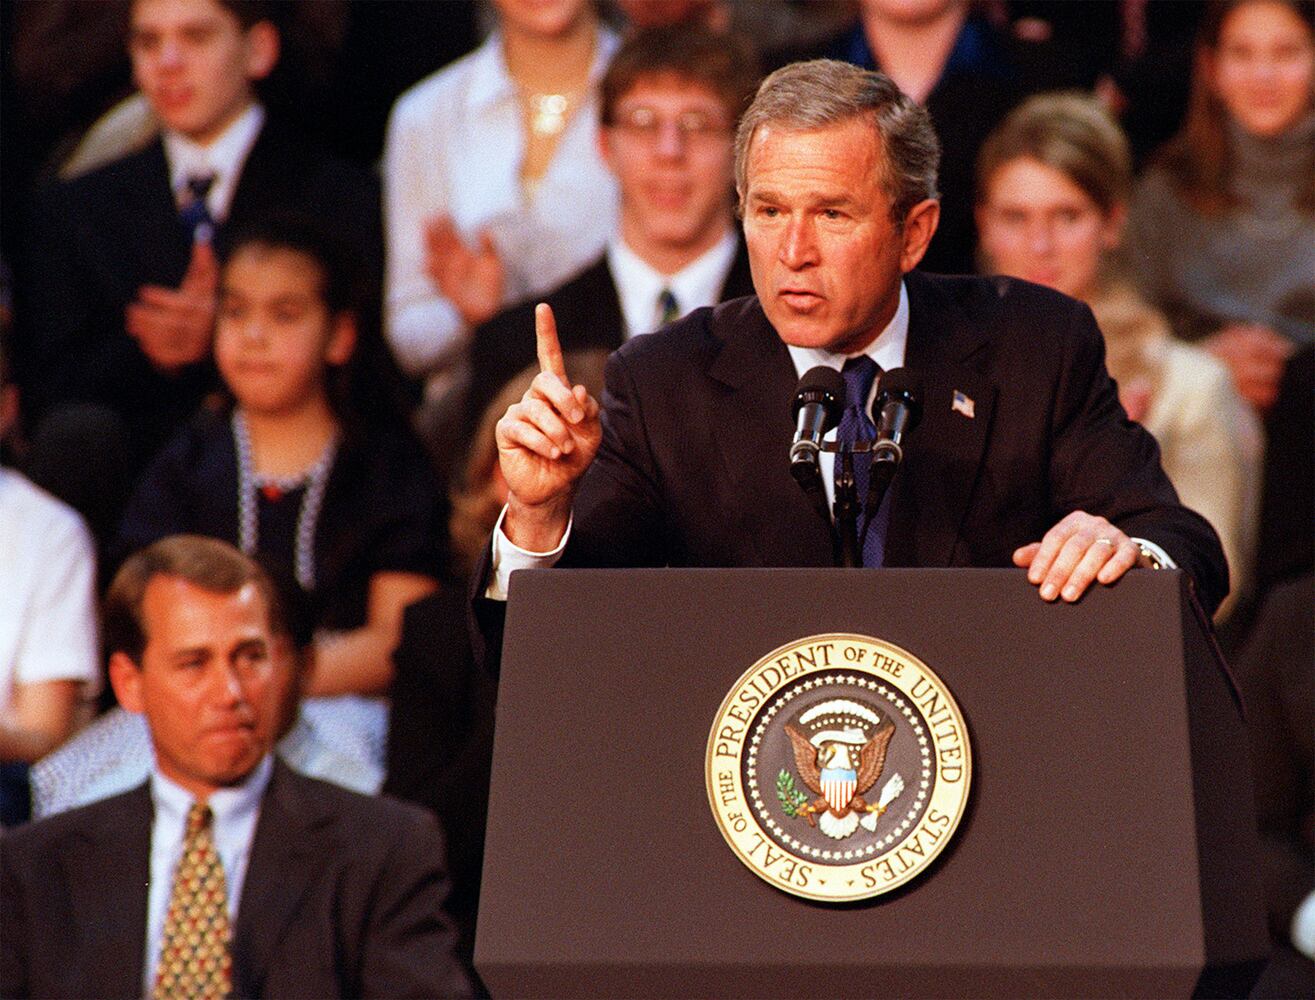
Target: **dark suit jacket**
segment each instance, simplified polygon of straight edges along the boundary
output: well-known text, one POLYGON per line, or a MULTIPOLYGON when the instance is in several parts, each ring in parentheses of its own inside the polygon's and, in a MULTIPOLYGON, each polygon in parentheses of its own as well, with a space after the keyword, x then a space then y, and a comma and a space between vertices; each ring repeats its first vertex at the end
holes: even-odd
MULTIPOLYGON (((1205 519, 1182 507, 1161 468, 1155 439, 1124 415, 1103 364, 1103 341, 1088 308, 1058 293, 1012 279, 948 278, 913 272, 906 277, 911 309, 906 364, 928 378, 921 423, 906 439, 906 459, 895 481, 886 566, 1009 566, 1014 548, 1038 539, 1075 508, 1106 516, 1126 532, 1160 544, 1192 576, 1208 611, 1227 593, 1227 570, 1217 538, 1205 519), (956 390, 974 403, 971 419, 951 407, 956 390)), ((636 337, 609 359, 600 452, 581 482, 574 505, 574 529, 560 565, 615 566, 831 566, 831 531, 789 474, 787 456, 793 433, 790 406, 797 379, 789 354, 754 297, 695 312, 659 337, 636 337)))
MULTIPOLYGON (((173 376, 157 371, 124 329, 124 310, 145 283, 177 288, 186 271, 191 253, 191 236, 178 217, 161 140, 143 150, 43 193, 37 200, 20 319, 22 379, 33 418, 54 404, 85 401, 105 405, 126 419, 140 468, 217 383, 213 367, 205 362, 173 376)), ((325 221, 374 277, 381 271, 382 233, 377 182, 367 173, 307 146, 273 120, 267 120, 243 167, 226 222, 216 231, 215 246, 221 254, 234 231, 275 211, 295 210, 325 221)))
MULTIPOLYGON (((1007 278, 943 277, 913 271, 905 279, 911 307, 905 364, 926 377, 922 421, 905 439, 905 458, 894 484, 884 564, 893 567, 1009 567, 1014 549, 1036 540, 1073 509, 1105 516, 1128 534, 1157 543, 1192 577, 1205 610, 1212 613, 1228 590, 1228 569, 1216 533, 1202 517, 1181 506, 1159 463, 1158 445, 1141 426, 1127 419, 1104 365, 1104 342, 1088 307, 1053 290, 1007 278), (971 418, 951 408, 956 390, 973 402, 971 418)), ((600 451, 577 487, 569 542, 558 567, 692 566, 725 567, 833 566, 832 530, 789 474, 788 454, 794 431, 790 408, 798 380, 789 352, 752 296, 694 312, 658 336, 633 338, 609 358, 600 451)), ((496 675, 505 603, 483 599, 490 564, 488 551, 473 575, 473 628, 480 660, 496 675)))
MULTIPOLYGON (((471 348, 472 379, 467 401, 466 434, 474 432, 484 411, 505 384, 536 362, 534 306, 542 300, 553 308, 563 352, 599 348, 612 352, 624 342, 624 321, 616 284, 604 254, 577 276, 546 295, 508 308, 477 329, 471 348)), ((744 241, 739 236, 736 255, 719 296, 720 302, 754 293, 744 241)))
MULTIPOLYGON (((440 914, 446 889, 442 839, 431 817, 416 808, 385 799, 371 799, 301 775, 276 761, 254 836, 234 936, 234 995, 240 997, 440 996, 469 994, 469 985, 452 956, 452 933, 440 914)), ((6 834, 0 845, 0 995, 7 997, 140 997, 142 992, 152 807, 147 785, 6 834)))

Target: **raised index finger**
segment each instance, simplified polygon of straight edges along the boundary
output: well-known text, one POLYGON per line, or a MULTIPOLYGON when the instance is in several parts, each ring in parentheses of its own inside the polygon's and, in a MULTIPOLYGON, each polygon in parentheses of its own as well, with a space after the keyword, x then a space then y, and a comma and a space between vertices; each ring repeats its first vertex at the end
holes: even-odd
POLYGON ((539 303, 535 308, 536 346, 539 364, 541 371, 557 375, 564 383, 568 383, 554 317, 551 307, 545 303, 539 303))

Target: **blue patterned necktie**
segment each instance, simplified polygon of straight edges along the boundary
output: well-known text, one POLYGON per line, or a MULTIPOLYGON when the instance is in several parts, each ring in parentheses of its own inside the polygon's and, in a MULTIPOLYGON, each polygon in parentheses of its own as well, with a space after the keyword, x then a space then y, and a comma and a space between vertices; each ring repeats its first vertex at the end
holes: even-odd
POLYGON ((663 288, 659 294, 657 302, 659 317, 659 326, 665 326, 679 318, 680 314, 678 303, 670 288, 663 288))
MULTIPOLYGON (((842 369, 846 390, 845 407, 837 431, 837 441, 852 443, 875 440, 877 430, 867 412, 867 403, 875 379, 880 370, 875 360, 865 355, 847 359, 842 369)), ((887 495, 863 538, 864 521, 860 514, 859 530, 863 541, 862 562, 865 567, 881 567, 883 560, 886 527, 889 517, 889 497, 887 495)), ((853 454, 853 464, 858 503, 862 506, 866 501, 871 461, 871 452, 861 452, 853 454)))
POLYGON ((207 241, 213 233, 215 222, 208 209, 207 196, 216 179, 214 174, 188 176, 185 182, 185 190, 187 198, 180 210, 180 218, 195 240, 207 241))

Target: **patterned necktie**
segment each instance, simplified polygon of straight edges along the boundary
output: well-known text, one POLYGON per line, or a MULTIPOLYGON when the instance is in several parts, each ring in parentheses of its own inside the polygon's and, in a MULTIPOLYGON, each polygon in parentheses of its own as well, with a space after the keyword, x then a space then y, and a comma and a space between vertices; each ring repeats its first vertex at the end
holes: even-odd
POLYGON ((207 200, 208 194, 217 177, 213 174, 188 176, 185 182, 186 199, 180 210, 180 218, 184 225, 192 234, 194 240, 208 241, 214 230, 215 222, 208 209, 207 200))
MULTIPOLYGON (((867 355, 847 359, 842 369, 846 390, 845 407, 837 431, 837 441, 856 443, 876 439, 876 429, 867 412, 867 403, 875 379, 880 370, 875 361, 867 355)), ((889 514, 889 503, 884 501, 867 532, 863 537, 863 519, 861 514, 859 528, 863 543, 862 559, 864 567, 878 567, 882 565, 886 524, 889 514)), ((853 455, 853 464, 858 503, 862 506, 866 501, 871 461, 871 452, 860 452, 853 455)))
POLYGON ((232 989, 231 956, 229 952, 230 932, 224 871, 214 843, 212 827, 213 815, 208 805, 194 802, 187 815, 182 856, 178 864, 166 917, 153 995, 154 1000, 183 997, 216 1000, 227 997, 232 989))
POLYGON ((676 299, 670 288, 664 288, 660 291, 657 301, 657 306, 659 317, 659 327, 664 326, 678 319, 680 315, 679 307, 676 299))

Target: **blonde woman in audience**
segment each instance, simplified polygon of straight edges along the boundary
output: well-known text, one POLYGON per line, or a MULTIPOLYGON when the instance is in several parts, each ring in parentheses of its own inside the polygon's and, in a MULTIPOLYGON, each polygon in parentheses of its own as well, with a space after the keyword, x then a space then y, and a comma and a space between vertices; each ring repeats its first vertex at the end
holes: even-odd
POLYGON ((386 331, 397 360, 412 375, 430 379, 429 398, 438 398, 457 381, 469 332, 505 306, 562 283, 601 251, 616 222, 615 182, 601 162, 596 141, 597 107, 596 86, 618 42, 614 34, 600 23, 594 5, 586 0, 494 0, 499 25, 479 49, 417 84, 398 99, 391 116, 384 152, 385 218, 387 248, 386 331))
POLYGON ((1230 565, 1231 593, 1217 617, 1225 617, 1250 580, 1261 443, 1258 421, 1234 390, 1225 366, 1204 351, 1173 339, 1163 316, 1146 304, 1118 273, 1112 259, 1121 242, 1132 178, 1129 146, 1119 127, 1093 99, 1076 93, 1033 97, 1009 115, 984 146, 978 161, 977 217, 983 261, 988 269, 1049 286, 1090 304, 1106 339, 1107 367, 1119 386, 1120 400, 1131 418, 1144 424, 1160 442, 1163 465, 1185 504, 1205 516, 1219 533, 1230 565))
POLYGON ((1132 207, 1130 233, 1134 277, 1149 300, 1166 312, 1179 336, 1196 339, 1228 365, 1243 396, 1262 412, 1274 403, 1285 360, 1297 344, 1315 342, 1315 4, 1307 0, 1232 0, 1211 5, 1203 22, 1197 50, 1188 117, 1181 132, 1164 149, 1138 187, 1132 207))

